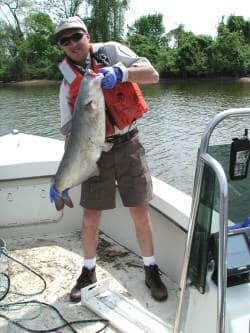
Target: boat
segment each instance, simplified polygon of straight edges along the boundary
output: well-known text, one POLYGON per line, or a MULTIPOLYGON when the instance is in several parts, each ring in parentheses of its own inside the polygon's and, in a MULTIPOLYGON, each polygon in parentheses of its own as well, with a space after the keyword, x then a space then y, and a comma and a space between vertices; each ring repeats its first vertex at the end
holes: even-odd
POLYGON ((127 209, 123 207, 118 192, 116 198, 116 209, 104 212, 102 216, 97 256, 97 283, 82 289, 82 303, 70 303, 68 294, 82 266, 82 255, 80 231, 82 220, 82 208, 78 205, 80 196, 80 185, 70 190, 75 207, 58 212, 49 201, 49 190, 52 178, 56 171, 64 150, 64 143, 59 140, 21 133, 15 130, 11 133, 0 138, 0 296, 0 332, 47 332, 51 331, 96 332, 134 332, 233 333, 250 333, 250 230, 248 222, 249 213, 248 166, 250 151, 246 130, 243 136, 226 144, 210 145, 210 139, 215 128, 226 119, 240 117, 249 120, 250 108, 228 109, 217 114, 208 124, 202 136, 198 153, 192 197, 158 179, 153 176, 154 197, 150 205, 154 235, 155 255, 170 295, 166 302, 157 302, 152 299, 144 283, 143 268, 132 222, 127 209))

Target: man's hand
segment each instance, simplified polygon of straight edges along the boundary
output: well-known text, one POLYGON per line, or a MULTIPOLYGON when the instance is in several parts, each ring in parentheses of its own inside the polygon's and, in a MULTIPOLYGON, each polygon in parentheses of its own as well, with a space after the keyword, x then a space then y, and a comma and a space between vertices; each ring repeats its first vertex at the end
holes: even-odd
POLYGON ((112 89, 118 81, 121 82, 122 80, 122 71, 119 67, 115 66, 110 66, 112 67, 105 67, 98 70, 98 72, 103 74, 104 76, 104 77, 101 82, 101 87, 104 89, 112 89))
MULTIPOLYGON (((56 189, 54 184, 51 184, 50 189, 50 201, 53 202, 59 199, 60 197, 60 196, 56 189)), ((62 193, 63 194, 61 195, 63 199, 64 197, 64 199, 69 197, 68 190, 70 189, 65 189, 62 193)))
POLYGON ((58 199, 60 198, 59 194, 56 189, 54 184, 51 184, 50 189, 50 202, 52 203, 58 199))

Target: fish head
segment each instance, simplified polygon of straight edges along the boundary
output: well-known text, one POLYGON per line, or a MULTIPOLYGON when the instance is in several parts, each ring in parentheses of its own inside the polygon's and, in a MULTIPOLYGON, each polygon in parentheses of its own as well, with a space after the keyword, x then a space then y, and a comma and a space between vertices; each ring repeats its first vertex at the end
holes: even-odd
POLYGON ((93 117, 97 116, 94 113, 103 112, 104 102, 104 98, 101 86, 101 81, 103 77, 103 74, 99 73, 97 74, 93 72, 88 72, 84 77, 82 81, 80 86, 77 100, 76 109, 85 110, 93 114, 93 117))

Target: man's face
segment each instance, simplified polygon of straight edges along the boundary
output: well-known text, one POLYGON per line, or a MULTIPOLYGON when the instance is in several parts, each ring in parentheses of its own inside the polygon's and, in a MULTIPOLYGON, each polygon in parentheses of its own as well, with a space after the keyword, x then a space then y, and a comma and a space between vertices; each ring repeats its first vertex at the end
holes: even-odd
POLYGON ((89 49, 89 43, 90 39, 89 34, 80 29, 76 29, 72 30, 65 30, 61 35, 58 42, 61 48, 63 49, 67 56, 80 65, 84 65, 89 49))

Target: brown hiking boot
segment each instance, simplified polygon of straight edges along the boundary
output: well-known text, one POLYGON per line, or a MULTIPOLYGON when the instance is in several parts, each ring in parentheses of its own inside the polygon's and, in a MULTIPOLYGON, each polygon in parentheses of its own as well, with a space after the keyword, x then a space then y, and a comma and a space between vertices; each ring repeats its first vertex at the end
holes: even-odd
POLYGON ((96 282, 97 281, 96 277, 95 266, 93 269, 89 269, 85 267, 83 267, 82 271, 75 285, 72 289, 70 293, 70 297, 71 301, 77 302, 81 301, 81 289, 87 286, 96 282))
POLYGON ((160 277, 161 274, 159 269, 157 265, 155 264, 156 265, 144 266, 145 272, 145 283, 147 287, 151 290, 151 294, 154 299, 158 301, 163 301, 167 299, 168 298, 168 294, 166 286, 165 286, 160 277))

